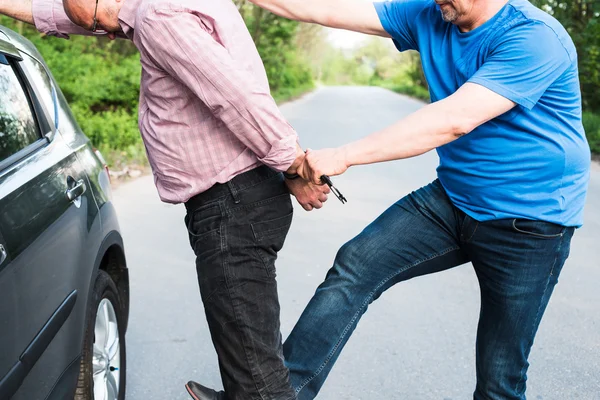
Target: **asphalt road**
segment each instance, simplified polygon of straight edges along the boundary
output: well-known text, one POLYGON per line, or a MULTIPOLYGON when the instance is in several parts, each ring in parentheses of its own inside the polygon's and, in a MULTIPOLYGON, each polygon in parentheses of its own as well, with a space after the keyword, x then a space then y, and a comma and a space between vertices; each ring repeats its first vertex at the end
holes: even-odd
MULTIPOLYGON (((352 399, 455 400, 471 398, 475 382, 474 343, 479 304, 478 286, 471 265, 466 265, 446 272, 399 284, 389 291, 369 309, 332 372, 319 398, 329 400, 352 399)), ((193 256, 183 223, 184 207, 162 204, 159 200, 151 177, 144 177, 119 187, 114 194, 125 241, 131 280, 131 320, 127 336, 128 366, 127 398, 131 400, 188 399, 183 385, 190 378, 215 387, 221 387, 216 358, 210 339, 198 291, 193 256)), ((594 164, 584 226, 574 237, 571 254, 541 325, 532 353, 528 384, 528 398, 538 400, 600 400, 600 167, 594 164)), ((332 197, 323 210, 307 213, 297 206, 294 223, 278 262, 279 285, 282 308, 282 331, 286 336, 330 266, 338 248, 396 200, 435 178, 436 154, 430 153, 414 159, 378 165, 353 168, 334 181, 350 201, 344 206, 332 197)), ((348 88, 325 88, 281 108, 300 134, 303 146, 317 148, 338 145, 370 133, 421 107, 422 103, 376 88, 348 88)))

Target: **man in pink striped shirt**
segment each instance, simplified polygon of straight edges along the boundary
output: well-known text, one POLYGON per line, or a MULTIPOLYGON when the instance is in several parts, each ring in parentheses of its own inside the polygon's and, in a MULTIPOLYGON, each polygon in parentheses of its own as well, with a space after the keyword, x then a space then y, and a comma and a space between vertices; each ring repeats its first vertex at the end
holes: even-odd
MULTIPOLYGON (((185 203, 187 210, 186 222, 192 247, 196 254, 199 285, 214 345, 217 352, 227 399, 295 399, 296 395, 289 382, 289 373, 284 364, 279 323, 279 307, 275 274, 275 259, 285 240, 292 218, 291 192, 306 210, 322 207, 330 190, 325 186, 316 186, 299 179, 284 179, 281 172, 292 178, 305 158, 295 131, 282 116, 271 96, 264 67, 243 20, 232 0, 63 0, 48 0, 0 0, 0 13, 34 24, 40 32, 66 38, 71 34, 105 34, 131 39, 141 53, 142 77, 139 107, 139 125, 161 200, 172 204, 185 203)), ((187 389, 194 398, 219 398, 215 392, 191 385, 187 389)))

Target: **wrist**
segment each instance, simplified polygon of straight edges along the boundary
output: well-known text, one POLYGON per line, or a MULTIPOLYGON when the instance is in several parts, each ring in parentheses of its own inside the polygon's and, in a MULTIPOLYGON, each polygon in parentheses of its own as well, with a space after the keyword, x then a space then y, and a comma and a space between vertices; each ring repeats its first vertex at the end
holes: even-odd
POLYGON ((292 175, 296 175, 298 171, 298 169, 302 164, 304 161, 305 157, 305 153, 299 145, 296 148, 296 158, 292 164, 285 172, 285 174, 292 176, 292 175))
POLYGON ((348 144, 343 146, 339 148, 340 158, 346 168, 348 168, 355 164, 355 162, 353 162, 353 159, 352 144, 348 144))

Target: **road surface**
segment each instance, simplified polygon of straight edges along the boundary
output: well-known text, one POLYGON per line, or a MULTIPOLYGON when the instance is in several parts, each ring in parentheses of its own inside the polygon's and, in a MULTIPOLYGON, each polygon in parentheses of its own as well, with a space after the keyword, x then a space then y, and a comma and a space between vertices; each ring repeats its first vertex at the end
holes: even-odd
MULTIPOLYGON (((471 398, 475 382, 474 344, 479 304, 478 286, 471 265, 466 265, 449 271, 396 285, 370 308, 334 368, 319 398, 326 400, 357 399, 454 400, 471 398)), ((193 255, 183 222, 184 207, 160 203, 151 177, 144 177, 117 188, 114 194, 124 237, 131 280, 131 319, 127 336, 128 366, 127 400, 171 400, 188 398, 183 386, 190 378, 214 387, 221 387, 216 358, 210 339, 198 291, 193 255)), ((593 169, 584 226, 574 237, 571 254, 541 325, 532 353, 528 384, 528 400, 600 400, 600 167, 596 164, 593 169)), ((433 152, 417 158, 385 164, 353 168, 334 181, 350 201, 344 206, 332 197, 322 210, 306 213, 296 205, 295 219, 278 263, 279 286, 282 309, 282 332, 286 336, 330 266, 338 248, 396 200, 434 179, 437 156, 433 152)), ((384 127, 422 106, 420 102, 377 88, 323 88, 281 109, 300 134, 302 146, 316 149, 345 143, 384 127)))

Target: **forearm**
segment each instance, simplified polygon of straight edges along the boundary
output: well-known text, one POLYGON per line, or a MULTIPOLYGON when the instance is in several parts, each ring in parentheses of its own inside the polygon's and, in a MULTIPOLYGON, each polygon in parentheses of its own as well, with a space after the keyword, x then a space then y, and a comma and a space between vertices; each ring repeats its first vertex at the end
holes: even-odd
POLYGON ((304 22, 319 24, 325 26, 387 37, 389 36, 382 26, 373 4, 368 1, 362 0, 249 0, 253 3, 278 15, 286 18, 304 22))
POLYGON ((34 23, 32 8, 32 0, 0 0, 0 14, 7 16, 20 21, 28 23, 33 25, 34 23))
POLYGON ((325 2, 318 0, 249 0, 254 4, 284 18, 305 22, 316 23, 323 23, 318 20, 319 14, 324 14, 315 12, 315 10, 319 10, 325 7, 331 7, 327 4, 337 3, 337 0, 333 0, 325 2))
POLYGON ((457 115, 441 101, 424 107, 393 125, 357 141, 341 147, 348 166, 374 163, 408 158, 420 155, 457 139, 471 130, 469 122, 457 115))

